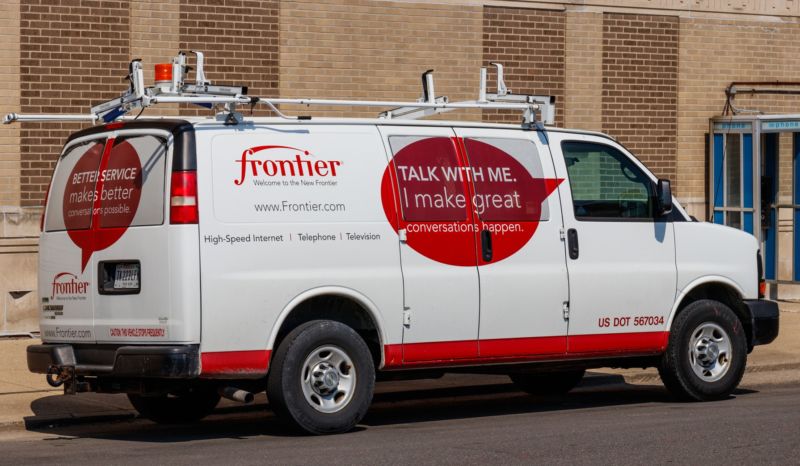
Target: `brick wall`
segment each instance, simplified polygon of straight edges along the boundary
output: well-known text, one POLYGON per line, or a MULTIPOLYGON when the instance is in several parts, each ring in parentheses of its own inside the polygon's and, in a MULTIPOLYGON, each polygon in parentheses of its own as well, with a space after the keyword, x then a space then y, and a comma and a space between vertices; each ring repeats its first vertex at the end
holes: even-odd
MULTIPOLYGON (((559 11, 496 7, 483 7, 483 65, 487 67, 489 62, 499 62, 505 66, 505 84, 516 94, 539 94, 556 96, 557 108, 563 109, 565 78, 566 13, 559 11)), ((517 123, 522 119, 519 112, 485 110, 482 117, 487 121, 517 123)), ((563 111, 556 114, 556 124, 563 125, 563 111)), ((490 89, 496 89, 494 74, 490 73, 490 89)))
MULTIPOLYGON (((89 107, 95 103, 118 95, 124 86, 122 79, 127 73, 129 58, 129 6, 127 1, 22 0, 20 7, 20 43, 21 111, 25 113, 88 113, 89 107)), ((21 126, 21 177, 20 181, 21 201, 22 206, 41 206, 56 158, 66 137, 83 125, 60 123, 26 123, 21 126)))
MULTIPOLYGON (((181 0, 179 12, 180 23, 179 40, 181 51, 196 50, 205 52, 205 76, 215 84, 231 84, 247 86, 249 95, 273 97, 277 95, 278 85, 278 23, 279 1, 217 0, 181 0)), ((210 115, 208 111, 188 106, 182 114, 210 115)), ((190 80, 195 80, 192 72, 190 80)), ((257 113, 268 113, 262 110, 257 113)))
MULTIPOLYGON (((448 95, 452 101, 476 99, 481 59, 481 7, 457 6, 431 3, 383 2, 356 0, 333 0, 313 1, 305 0, 281 3, 281 60, 280 95, 286 97, 302 97, 373 100, 379 99, 414 100, 421 96, 421 72, 434 67, 436 95, 448 95)), ((288 112, 314 115, 375 117, 381 109, 337 107, 327 109, 284 106, 288 112)), ((446 118, 480 119, 479 112, 456 111, 442 116, 446 118)))
POLYGON ((597 131, 602 131, 602 113, 601 100, 602 92, 603 14, 595 12, 576 11, 567 12, 565 74, 565 99, 558 106, 558 111, 564 114, 564 125, 569 128, 576 128, 597 131))
MULTIPOLYGON (((677 177, 680 181, 679 199, 690 206, 690 212, 700 218, 706 218, 706 164, 704 138, 708 130, 708 119, 721 113, 725 99, 723 91, 731 81, 797 81, 800 74, 800 24, 785 22, 764 22, 743 20, 721 20, 702 18, 683 18, 680 24, 680 55, 678 133, 678 168, 677 177)), ((771 96, 763 95, 755 97, 739 95, 734 103, 741 108, 756 109, 769 113, 797 113, 800 108, 800 96, 771 96)), ((791 158, 784 151, 791 148, 791 139, 780 137, 781 157, 780 161, 782 198, 787 201, 791 182, 791 158)))
MULTIPOLYGON (((6 0, 0 6, 0 17, 4 18, 0 26, 0 41, 3 45, 0 49, 0 106, 4 113, 11 112, 19 112, 20 98, 19 47, 20 47, 19 26, 20 13, 19 0, 6 0)), ((19 183, 20 167, 19 147, 20 141, 20 129, 18 125, 1 125, 0 130, 0 212, 5 207, 19 205, 20 197, 20 187, 19 183)))
POLYGON ((678 59, 678 35, 679 23, 677 17, 605 13, 603 20, 603 53, 602 124, 603 131, 617 138, 658 176, 669 178, 677 185, 676 166, 678 59))
MULTIPOLYGON (((180 3, 164 0, 138 0, 131 3, 130 8, 130 28, 131 32, 130 41, 131 57, 142 58, 145 84, 152 85, 154 78, 154 66, 158 63, 169 63, 180 48, 179 37, 180 24, 179 19, 180 3)), ((177 105, 161 105, 146 110, 142 117, 158 115, 177 115, 179 111, 177 105)))

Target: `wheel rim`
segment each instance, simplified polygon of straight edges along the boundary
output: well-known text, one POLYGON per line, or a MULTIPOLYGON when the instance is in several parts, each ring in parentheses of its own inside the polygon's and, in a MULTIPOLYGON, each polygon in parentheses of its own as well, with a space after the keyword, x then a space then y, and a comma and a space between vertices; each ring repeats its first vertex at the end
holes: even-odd
POLYGON ((725 330, 715 323, 707 322, 699 325, 692 334, 689 344, 689 360, 694 373, 704 381, 713 382, 720 380, 729 370, 732 359, 732 346, 730 337, 725 330))
POLYGON ((357 376, 354 364, 345 351, 338 347, 330 345, 326 345, 318 348, 311 352, 304 362, 301 374, 301 386, 306 400, 315 410, 325 413, 333 413, 341 410, 352 400, 357 380, 357 376))

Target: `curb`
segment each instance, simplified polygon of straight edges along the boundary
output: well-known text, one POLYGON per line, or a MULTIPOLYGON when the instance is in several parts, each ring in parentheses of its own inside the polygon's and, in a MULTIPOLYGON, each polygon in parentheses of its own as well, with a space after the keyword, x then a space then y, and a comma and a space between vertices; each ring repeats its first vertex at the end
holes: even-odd
POLYGON ((756 372, 765 372, 776 371, 791 370, 800 369, 800 361, 795 363, 788 363, 774 364, 755 366, 750 366, 746 367, 745 373, 756 372))
MULTIPOLYGON (((747 366, 745 370, 745 374, 754 373, 761 373, 787 371, 800 369, 800 362, 794 363, 787 363, 753 366, 747 366)), ((658 381, 660 382, 660 377, 657 372, 653 373, 620 374, 620 376, 624 377, 624 381, 628 383, 642 383, 658 381)))
POLYGON ((0 432, 4 432, 9 431, 23 429, 25 428, 25 422, 21 420, 13 420, 11 421, 0 421, 0 432))

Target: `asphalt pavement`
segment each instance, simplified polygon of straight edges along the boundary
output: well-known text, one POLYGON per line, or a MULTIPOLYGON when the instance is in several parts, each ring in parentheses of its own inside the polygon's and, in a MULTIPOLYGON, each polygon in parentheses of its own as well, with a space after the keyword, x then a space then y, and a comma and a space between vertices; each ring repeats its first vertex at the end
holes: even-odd
POLYGON ((168 427, 140 420, 34 429, 30 431, 12 430, 0 434, 0 456, 5 464, 261 464, 571 464, 796 464, 800 453, 800 388, 796 384, 786 385, 744 386, 729 399, 710 403, 680 403, 672 401, 659 385, 632 385, 620 383, 584 386, 563 397, 547 399, 526 396, 507 383, 449 386, 378 394, 370 412, 354 433, 324 437, 307 437, 288 434, 278 420, 265 409, 221 410, 198 424, 168 427))

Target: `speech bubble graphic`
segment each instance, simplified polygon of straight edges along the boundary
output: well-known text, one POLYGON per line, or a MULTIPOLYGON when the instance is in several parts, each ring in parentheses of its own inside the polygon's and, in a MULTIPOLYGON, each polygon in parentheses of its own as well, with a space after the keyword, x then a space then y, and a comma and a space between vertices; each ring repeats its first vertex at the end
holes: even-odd
POLYGON ((472 139, 433 137, 412 142, 399 150, 384 171, 381 187, 381 196, 385 215, 395 230, 405 229, 407 245, 425 257, 441 263, 457 266, 487 265, 480 254, 476 259, 476 243, 482 230, 489 230, 494 235, 492 264, 508 258, 524 246, 535 234, 542 216, 542 204, 564 179, 536 178, 515 158, 494 145, 472 139), (461 160, 469 160, 469 167, 461 166, 455 157, 447 157, 455 149, 461 156, 461 160))
POLYGON ((139 204, 143 179, 141 165, 138 154, 132 145, 127 141, 114 145, 114 140, 109 140, 104 149, 102 145, 98 144, 88 150, 76 164, 66 182, 62 207, 65 225, 68 234, 73 243, 81 249, 81 271, 84 271, 93 253, 108 248, 123 236, 135 216, 139 204))

